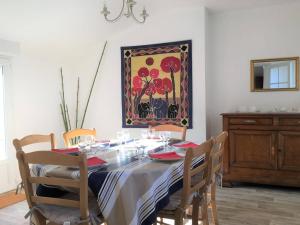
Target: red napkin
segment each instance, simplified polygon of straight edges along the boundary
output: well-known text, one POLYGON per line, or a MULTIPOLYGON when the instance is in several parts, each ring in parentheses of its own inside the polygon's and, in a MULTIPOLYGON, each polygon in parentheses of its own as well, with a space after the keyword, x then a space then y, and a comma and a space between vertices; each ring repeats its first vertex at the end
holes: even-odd
POLYGON ((192 142, 189 142, 185 143, 173 144, 173 146, 181 148, 195 148, 199 146, 199 145, 192 142))
POLYGON ((98 166, 103 164, 107 162, 97 157, 92 157, 87 160, 88 167, 98 166))
POLYGON ((53 152, 60 153, 64 154, 75 153, 79 152, 79 150, 76 146, 76 148, 72 148, 58 149, 52 149, 51 151, 53 152))
POLYGON ((183 158, 183 156, 179 155, 175 152, 168 152, 164 153, 151 153, 148 155, 152 158, 157 159, 179 159, 183 158))

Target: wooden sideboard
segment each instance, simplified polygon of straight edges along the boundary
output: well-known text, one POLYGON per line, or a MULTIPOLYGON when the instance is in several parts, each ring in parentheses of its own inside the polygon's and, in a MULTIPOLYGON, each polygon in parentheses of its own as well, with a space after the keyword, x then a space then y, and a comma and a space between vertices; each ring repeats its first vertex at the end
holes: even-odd
POLYGON ((245 182, 276 185, 300 187, 300 113, 223 113, 223 130, 229 132, 229 137, 225 146, 224 159, 224 172, 223 183, 229 186, 234 182, 245 182))

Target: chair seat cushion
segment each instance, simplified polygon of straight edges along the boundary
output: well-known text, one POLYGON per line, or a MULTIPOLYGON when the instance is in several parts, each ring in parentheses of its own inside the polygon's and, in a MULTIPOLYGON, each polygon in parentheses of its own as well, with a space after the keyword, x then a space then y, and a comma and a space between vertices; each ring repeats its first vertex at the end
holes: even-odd
MULTIPOLYGON (((80 220, 80 209, 76 208, 60 206, 44 204, 38 204, 35 208, 48 220, 57 224, 64 224, 64 222, 70 222, 71 225, 76 225, 81 223, 79 222, 85 222, 80 220)), ((96 225, 100 224, 103 220, 95 197, 90 197, 89 200, 89 208, 90 220, 91 224, 96 225)), ((76 196, 72 197, 69 193, 68 196, 64 196, 64 198, 69 199, 76 199, 76 196)))
MULTIPOLYGON (((167 206, 163 208, 164 212, 165 210, 169 211, 173 211, 177 209, 180 205, 182 198, 182 193, 183 189, 181 189, 179 190, 170 196, 169 202, 167 206)), ((192 199, 193 201, 194 194, 191 194, 188 199, 187 205, 193 204, 192 203, 192 199)))

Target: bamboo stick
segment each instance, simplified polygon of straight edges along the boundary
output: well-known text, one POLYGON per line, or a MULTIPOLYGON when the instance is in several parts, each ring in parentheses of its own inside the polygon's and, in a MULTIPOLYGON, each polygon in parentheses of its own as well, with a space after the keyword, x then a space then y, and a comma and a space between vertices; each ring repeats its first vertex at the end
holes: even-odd
POLYGON ((105 50, 106 49, 107 41, 106 41, 104 45, 100 59, 96 70, 92 84, 89 94, 87 102, 85 108, 82 121, 80 127, 82 128, 84 123, 87 111, 87 107, 88 108, 91 96, 94 86, 96 78, 97 78, 99 69, 102 61, 105 50))
POLYGON ((78 128, 78 115, 79 101, 79 93, 80 83, 80 79, 78 76, 77 85, 77 92, 76 107, 76 113, 75 124, 75 128, 78 128))

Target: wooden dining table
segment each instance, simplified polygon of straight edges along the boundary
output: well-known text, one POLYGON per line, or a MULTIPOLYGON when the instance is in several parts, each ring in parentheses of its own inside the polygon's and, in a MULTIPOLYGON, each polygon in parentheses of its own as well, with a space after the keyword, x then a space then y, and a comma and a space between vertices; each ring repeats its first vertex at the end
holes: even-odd
MULTIPOLYGON (((96 198, 101 212, 105 220, 108 225, 139 225, 154 224, 158 211, 165 207, 169 202, 170 195, 182 188, 184 158, 177 160, 154 160, 149 157, 148 153, 172 152, 174 151, 184 156, 185 149, 172 146, 176 143, 180 145, 181 140, 172 139, 167 146, 160 139, 142 139, 131 141, 121 144, 111 142, 110 144, 104 143, 85 151, 88 158, 97 156, 107 162, 101 165, 89 168, 88 173, 88 180, 89 190, 92 196, 96 198)), ((36 165, 32 167, 32 172, 37 176, 42 176, 78 179, 79 175, 78 169, 68 167, 36 165)), ((49 193, 56 194, 60 191, 62 191, 61 187, 47 187, 40 185, 37 189, 39 195, 49 195, 49 193)), ((192 163, 195 165, 201 163, 204 157, 200 157, 192 163)))

